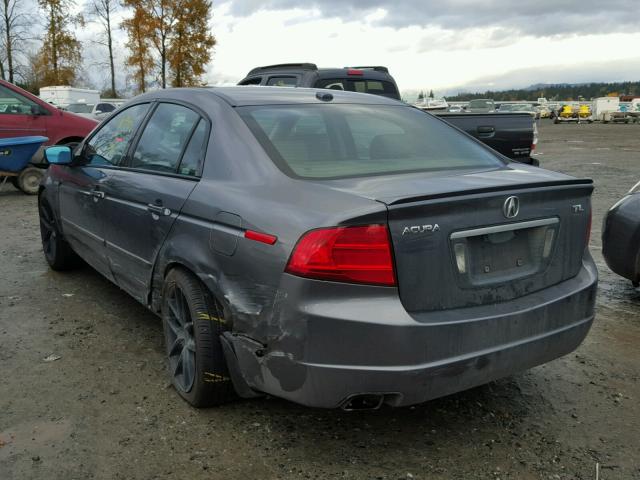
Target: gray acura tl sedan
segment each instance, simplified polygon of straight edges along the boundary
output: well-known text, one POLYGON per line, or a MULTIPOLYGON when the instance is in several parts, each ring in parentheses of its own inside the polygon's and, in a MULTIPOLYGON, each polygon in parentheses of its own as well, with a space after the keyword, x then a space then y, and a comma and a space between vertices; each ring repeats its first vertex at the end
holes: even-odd
POLYGON ((298 88, 230 87, 165 90, 138 96, 101 124, 77 148, 51 147, 46 153, 50 166, 38 198, 45 258, 54 270, 66 270, 82 259, 162 318, 170 376, 177 392, 192 405, 205 406, 266 393, 306 405, 350 410, 414 404, 462 390, 547 362, 577 348, 593 322, 597 272, 588 250, 593 182, 512 162, 444 121, 394 100, 366 94, 298 88))

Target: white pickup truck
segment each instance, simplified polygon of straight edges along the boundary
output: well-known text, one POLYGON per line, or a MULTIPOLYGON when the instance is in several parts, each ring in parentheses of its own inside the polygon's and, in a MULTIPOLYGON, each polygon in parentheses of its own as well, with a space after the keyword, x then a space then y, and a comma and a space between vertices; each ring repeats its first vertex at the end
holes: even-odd
POLYGON ((72 103, 65 107, 64 110, 89 118, 101 121, 117 109, 120 104, 123 103, 123 100, 100 100, 99 102, 94 104, 86 103, 72 103))

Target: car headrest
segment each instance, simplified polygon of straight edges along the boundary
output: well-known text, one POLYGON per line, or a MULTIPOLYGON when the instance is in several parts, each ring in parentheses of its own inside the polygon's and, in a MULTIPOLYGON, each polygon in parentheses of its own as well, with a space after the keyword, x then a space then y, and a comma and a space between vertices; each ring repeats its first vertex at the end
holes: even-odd
POLYGON ((406 134, 381 134, 374 137, 369 148, 369 154, 371 159, 383 159, 390 158, 394 159, 401 158, 407 158, 411 156, 412 151, 411 147, 408 143, 406 134))

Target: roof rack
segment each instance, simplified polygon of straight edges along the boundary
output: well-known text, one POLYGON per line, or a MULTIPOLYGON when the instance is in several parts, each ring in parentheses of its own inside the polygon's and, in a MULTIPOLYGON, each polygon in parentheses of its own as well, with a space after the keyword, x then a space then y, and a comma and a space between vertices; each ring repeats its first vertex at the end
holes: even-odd
POLYGON ((389 69, 387 67, 383 66, 354 66, 352 67, 345 67, 343 68, 348 68, 366 70, 372 70, 387 73, 389 73, 389 69))
POLYGON ((287 63, 285 64, 279 64, 271 65, 267 66, 257 67, 251 70, 248 74, 249 75, 262 71, 266 70, 289 69, 319 70, 315 64, 311 63, 287 63))

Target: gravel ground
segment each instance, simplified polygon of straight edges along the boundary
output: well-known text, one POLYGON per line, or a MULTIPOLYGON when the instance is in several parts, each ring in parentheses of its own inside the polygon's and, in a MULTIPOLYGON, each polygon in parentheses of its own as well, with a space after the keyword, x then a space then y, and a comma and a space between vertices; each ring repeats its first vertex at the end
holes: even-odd
POLYGON ((601 274, 596 323, 583 345, 573 354, 521 374, 416 407, 361 413, 308 409, 276 399, 257 399, 204 410, 192 409, 170 388, 164 368, 161 323, 151 313, 89 268, 61 275, 48 270, 40 250, 35 197, 27 197, 7 185, 1 193, 0 261, 0 480, 45 479, 49 480, 197 478, 217 479, 336 478, 367 479, 595 479, 598 463, 600 480, 640 478, 640 292, 607 269, 600 254, 600 227, 605 211, 640 178, 640 125, 542 125, 538 157, 544 167, 595 179, 594 218, 591 248, 601 274))

